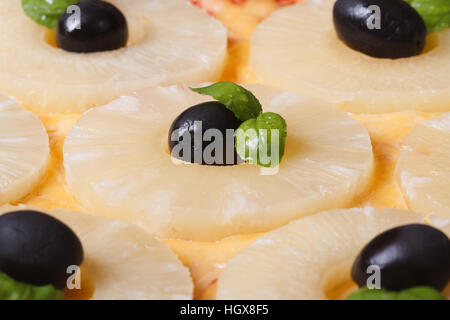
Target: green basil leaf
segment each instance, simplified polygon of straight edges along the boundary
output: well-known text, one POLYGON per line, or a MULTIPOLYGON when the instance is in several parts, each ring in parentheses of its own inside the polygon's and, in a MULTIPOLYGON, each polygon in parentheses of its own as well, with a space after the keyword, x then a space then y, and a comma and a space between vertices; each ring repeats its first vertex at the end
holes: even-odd
POLYGON ((232 82, 223 81, 225 82, 218 82, 210 86, 199 88, 190 88, 195 92, 202 94, 211 96, 218 101, 224 104, 227 108, 231 110, 239 120, 244 121, 258 117, 262 112, 262 106, 258 100, 251 92, 240 86, 232 82))
POLYGON ((0 300, 64 300, 64 294, 62 290, 58 290, 51 285, 43 286, 35 286, 20 282, 13 279, 4 273, 0 273, 0 300))
POLYGON ((366 287, 363 287, 358 290, 353 292, 348 296, 347 296, 346 300, 397 300, 398 293, 387 291, 383 289, 370 289, 366 287))
POLYGON ((429 287, 419 286, 421 287, 415 287, 401 291, 398 295, 398 300, 445 300, 444 296, 438 291, 436 289, 429 287))
POLYGON ((441 293, 433 288, 420 286, 407 289, 397 292, 389 291, 382 289, 370 289, 366 287, 363 287, 347 296, 346 300, 445 300, 441 293))
POLYGON ((255 164, 265 167, 274 167, 279 164, 284 154, 287 131, 286 121, 280 115, 270 112, 260 114, 256 119, 251 119, 246 121, 241 124, 236 133, 235 143, 237 152, 242 159, 248 163, 255 164))
POLYGON ((427 28, 427 32, 430 33, 440 31, 450 27, 450 0, 404 0, 417 10, 425 22, 427 28))
POLYGON ((46 27, 50 29, 56 29, 59 18, 65 11, 69 6, 77 3, 82 0, 54 0, 50 1, 44 0, 22 0, 22 6, 26 14, 33 20, 37 23, 46 27))

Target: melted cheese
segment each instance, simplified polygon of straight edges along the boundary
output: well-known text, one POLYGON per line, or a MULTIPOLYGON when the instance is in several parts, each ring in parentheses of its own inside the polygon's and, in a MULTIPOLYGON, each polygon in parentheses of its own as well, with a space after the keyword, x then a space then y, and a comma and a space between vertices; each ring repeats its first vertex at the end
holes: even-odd
MULTIPOLYGON (((409 111, 399 113, 379 115, 351 115, 354 119, 364 123, 371 135, 375 157, 375 177, 373 185, 369 192, 356 201, 354 206, 363 206, 370 205, 380 208, 386 207, 407 208, 394 182, 394 169, 401 142, 407 133, 417 124, 435 115, 409 111)), ((249 38, 254 27, 260 20, 277 6, 273 0, 249 1, 240 6, 233 5, 223 0, 206 1, 210 10, 218 16, 231 31, 228 62, 223 76, 224 80, 239 82, 257 82, 248 67, 248 61, 250 49, 249 38)), ((217 242, 201 242, 174 240, 165 241, 179 256, 183 263, 190 268, 195 284, 195 298, 209 299, 214 297, 217 277, 227 260, 243 249, 250 245, 259 235, 243 235, 231 237, 217 242)), ((25 199, 21 203, 49 209, 59 207, 82 211, 84 210, 74 201, 66 184, 62 162, 62 148, 65 137, 72 126, 79 118, 78 114, 61 115, 57 114, 41 115, 50 137, 51 149, 51 158, 47 176, 41 185, 25 199)))

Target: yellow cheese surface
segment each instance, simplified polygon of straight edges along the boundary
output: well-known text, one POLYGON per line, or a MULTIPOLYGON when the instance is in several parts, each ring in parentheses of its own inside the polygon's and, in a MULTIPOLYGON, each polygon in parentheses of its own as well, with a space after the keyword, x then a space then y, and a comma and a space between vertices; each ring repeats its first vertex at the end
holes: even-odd
MULTIPOLYGON (((386 207, 407 208, 394 182, 393 173, 401 142, 407 133, 417 124, 435 115, 409 111, 399 113, 375 115, 351 115, 354 119, 363 123, 367 128, 371 136, 375 158, 375 178, 370 191, 355 202, 353 206, 361 206, 370 205, 380 208, 386 207)), ((248 67, 248 60, 250 49, 250 44, 249 40, 252 30, 259 21, 277 6, 273 0, 251 0, 240 6, 231 4, 224 0, 205 1, 211 8, 215 5, 213 12, 230 30, 229 60, 223 75, 224 80, 239 82, 257 82, 248 67)), ((177 253, 184 264, 190 268, 195 284, 195 298, 200 299, 214 298, 217 277, 227 260, 244 248, 250 245, 259 235, 244 235, 231 237, 217 242, 200 242, 173 240, 164 241, 177 253)), ((51 158, 46 178, 37 189, 19 203, 26 204, 48 209, 57 208, 65 208, 82 211, 84 210, 74 201, 66 184, 63 166, 62 148, 66 134, 81 115, 75 114, 64 115, 58 114, 40 115, 47 129, 51 144, 51 158)))

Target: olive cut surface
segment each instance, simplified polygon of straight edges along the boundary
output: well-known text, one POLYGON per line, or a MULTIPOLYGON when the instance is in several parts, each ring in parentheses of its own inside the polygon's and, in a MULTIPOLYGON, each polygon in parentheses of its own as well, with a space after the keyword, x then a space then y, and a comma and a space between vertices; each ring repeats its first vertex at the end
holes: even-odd
POLYGON ((83 260, 83 249, 80 240, 70 228, 63 223, 49 215, 35 211, 15 211, 0 216, 0 271, 8 275, 18 281, 38 286, 51 284, 58 288, 64 288, 68 277, 67 268, 74 265, 79 266, 83 260))
POLYGON ((79 8, 79 25, 77 21, 76 13, 72 12, 66 12, 61 15, 57 26, 56 39, 57 45, 64 50, 72 52, 84 53, 106 51, 118 49, 125 46, 128 40, 128 27, 126 19, 120 10, 113 5, 104 1, 94 0, 81 1, 75 5, 79 8))
POLYGON ((369 266, 378 266, 380 271, 381 288, 389 290, 398 291, 417 286, 430 286, 440 291, 445 288, 450 279, 450 240, 444 233, 433 227, 421 224, 410 224, 391 229, 380 234, 368 243, 356 258, 351 271, 352 278, 360 287, 366 286, 368 277, 372 275, 372 272, 367 272, 369 266))
POLYGON ((415 56, 422 52, 425 45, 427 32, 425 24, 422 18, 416 10, 403 0, 338 0, 335 4, 333 10, 333 21, 338 37, 351 48, 373 57, 394 59, 415 56))

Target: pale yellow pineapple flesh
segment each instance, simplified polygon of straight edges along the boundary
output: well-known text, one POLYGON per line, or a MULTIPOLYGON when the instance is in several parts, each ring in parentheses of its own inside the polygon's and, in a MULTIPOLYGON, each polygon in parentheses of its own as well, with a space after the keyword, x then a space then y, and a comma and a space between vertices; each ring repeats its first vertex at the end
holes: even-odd
POLYGON ((51 215, 63 222, 75 232, 83 245, 84 255, 84 260, 81 266, 81 284, 80 289, 65 290, 68 297, 80 295, 84 298, 96 300, 118 299, 131 300, 150 299, 155 300, 192 299, 193 291, 193 285, 189 271, 178 259, 168 246, 157 240, 137 226, 121 221, 109 219, 100 216, 80 213, 63 209, 56 209, 48 211, 33 207, 21 206, 8 206, 0 207, 0 214, 22 210, 37 210, 51 215), (83 293, 75 293, 79 290, 83 293))
POLYGON ((410 58, 394 59, 384 59, 374 58, 351 49, 338 39, 333 25, 332 8, 335 0, 305 0, 295 5, 276 10, 257 27, 253 35, 250 61, 253 72, 264 83, 324 99, 348 111, 359 113, 379 113, 406 110, 429 111, 448 111, 450 104, 450 29, 435 33, 429 36, 427 40, 428 45, 421 54, 410 58))
POLYGON ((167 148, 168 132, 173 119, 188 107, 212 99, 193 92, 186 86, 176 86, 147 89, 133 96, 125 96, 105 106, 91 109, 73 126, 66 139, 64 147, 64 165, 69 186, 74 196, 88 211, 134 222, 160 237, 210 241, 232 235, 266 231, 282 225, 296 218, 332 208, 348 206, 356 196, 364 192, 371 181, 373 170, 372 146, 367 130, 358 122, 351 119, 344 113, 326 104, 296 94, 258 85, 248 85, 249 89, 260 99, 264 110, 281 114, 287 120, 288 132, 285 155, 278 170, 274 175, 262 175, 259 166, 246 164, 223 167, 173 163, 167 148))
POLYGON ((41 181, 45 174, 49 157, 49 139, 44 126, 37 116, 30 112, 25 110, 17 101, 0 96, 0 205, 21 200, 26 195, 32 191, 41 181))
POLYGON ((220 22, 185 0, 111 0, 124 14, 129 25, 130 40, 127 46, 118 50, 85 54, 72 53, 52 46, 49 40, 53 35, 45 28, 37 24, 24 14, 20 0, 2 0, 0 7, 0 92, 17 97, 28 108, 37 112, 80 112, 96 105, 104 104, 122 95, 147 86, 172 84, 187 81, 214 81, 221 75, 226 55, 227 39, 227 31, 220 22))
POLYGON ((438 117, 432 118, 416 126, 404 140, 399 156, 396 169, 396 178, 402 192, 409 207, 413 210, 420 212, 425 212, 444 217, 450 217, 450 198, 449 194, 450 186, 450 113, 446 113, 438 117))

